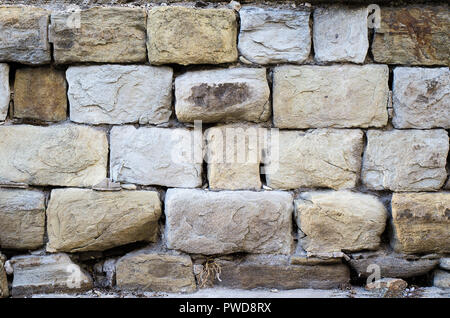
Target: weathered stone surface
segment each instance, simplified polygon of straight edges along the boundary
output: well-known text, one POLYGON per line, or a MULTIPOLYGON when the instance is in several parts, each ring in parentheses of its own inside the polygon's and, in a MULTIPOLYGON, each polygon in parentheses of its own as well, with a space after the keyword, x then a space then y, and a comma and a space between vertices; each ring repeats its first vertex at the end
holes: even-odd
POLYGON ((271 191, 258 192, 244 191, 228 191, 214 192, 192 189, 169 189, 166 194, 165 201, 166 226, 165 233, 168 248, 180 250, 189 253, 208 254, 226 254, 238 252, 288 254, 292 251, 293 239, 291 232, 293 203, 291 194, 285 192, 271 191))
POLYGON ((371 195, 346 191, 317 191, 315 192, 305 192, 301 194, 298 200, 295 200, 296 221, 299 229, 307 236, 301 239, 302 247, 308 252, 329 252, 346 251, 373 250, 378 248, 380 243, 380 236, 383 232, 385 228, 387 216, 387 212, 383 204, 375 197, 371 195))
POLYGON ((151 291, 174 292, 193 292, 196 288, 196 284, 193 271, 193 266, 191 258, 187 255, 179 255, 167 253, 141 250, 126 255, 117 261, 116 270, 116 280, 118 288, 129 290, 151 291))
POLYGON ((237 27, 236 16, 234 10, 222 9, 199 9, 182 7, 178 6, 166 7, 162 6, 153 8, 148 11, 147 26, 147 47, 149 60, 151 64, 164 64, 173 63, 185 65, 192 64, 212 64, 227 63, 236 61, 238 56, 236 47, 237 27))
POLYGON ((45 197, 44 193, 40 191, 36 191, 12 189, 0 189, 0 248, 9 249, 36 249, 44 244, 45 222, 45 197))
POLYGON ((239 11, 240 19, 240 30, 238 47, 241 54, 247 59, 254 63, 263 64, 284 63, 282 62, 295 63, 300 63, 306 60, 309 56, 311 45, 311 39, 309 23, 310 12, 275 8, 265 8, 246 6, 239 11))
POLYGON ((28 6, 18 6, 6 7, 0 7, 0 61, 16 62, 26 64, 43 64, 50 63, 51 59, 50 45, 48 44, 47 30, 49 18, 49 11, 40 8, 28 6))
POLYGON ((91 124, 120 124, 138 122, 142 124, 160 124, 168 121, 171 114, 172 88, 172 69, 168 67, 155 67, 143 65, 97 65, 95 66, 83 66, 69 67, 66 73, 69 85, 68 96, 70 104, 70 116, 72 121, 91 124))
POLYGON ((360 66, 353 65, 313 66, 283 66, 275 68, 274 75, 273 101, 275 126, 281 128, 316 128, 335 127, 339 128, 348 127, 381 127, 386 125, 388 120, 387 106, 389 94, 388 80, 390 71, 386 65, 372 65, 360 66))
POLYGON ((145 10, 141 8, 119 7, 94 7, 86 10, 82 10, 53 12, 51 16, 50 41, 53 42, 54 52, 55 63, 89 62, 112 63, 146 62, 146 15, 145 10))
POLYGON ((14 277, 12 285, 12 296, 19 296, 43 293, 72 292, 81 292, 91 289, 93 285, 91 277, 76 264, 72 262, 68 255, 62 253, 58 254, 40 256, 26 255, 13 257, 10 262, 14 270, 14 277))
POLYGON ((109 258, 99 262, 94 265, 94 282, 96 287, 106 288, 110 288, 115 286, 116 282, 116 268, 117 258, 109 258))
POLYGON ((440 262, 439 264, 440 268, 447 270, 449 270, 450 272, 450 257, 445 257, 447 258, 442 258, 441 257, 440 262))
POLYGON ((394 238, 391 243, 397 251, 409 254, 420 253, 450 253, 450 192, 443 192, 441 193, 394 193, 392 197, 392 215, 394 231, 394 238))
POLYGON ((404 291, 408 285, 406 281, 398 278, 382 278, 369 283, 365 287, 366 290, 372 291, 381 292, 380 296, 384 298, 388 298, 401 297, 404 291))
POLYGON ((176 78, 175 83, 175 92, 176 100, 175 109, 178 120, 182 122, 192 122, 195 120, 201 120, 205 123, 243 120, 255 122, 259 122, 268 120, 271 114, 269 98, 270 94, 270 90, 267 81, 265 68, 242 68, 237 68, 188 72, 176 78))
MULTIPOLYGON (((318 252, 310 253, 312 252, 307 252, 302 248, 301 244, 297 244, 296 251, 290 257, 290 264, 297 265, 318 265, 333 264, 342 263, 342 258, 345 258, 347 256, 342 252, 318 252)), ((305 234, 299 233, 299 237, 304 237, 305 234)))
POLYGON ((314 19, 313 36, 315 59, 319 62, 346 62, 363 63, 365 59, 369 45, 368 40, 368 27, 367 20, 368 12, 367 8, 358 8, 332 7, 330 8, 316 8, 313 15, 314 19))
POLYGON ((24 118, 41 120, 46 121, 61 121, 66 119, 67 115, 67 100, 66 91, 67 87, 64 72, 55 69, 50 67, 42 67, 38 68, 24 68, 16 70, 14 86, 14 118, 24 118))
POLYGON ((393 109, 394 107, 393 125, 397 128, 418 128, 422 129, 439 127, 444 128, 450 128, 450 72, 448 68, 429 68, 407 67, 396 67, 394 70, 393 109))
POLYGON ((4 266, 6 261, 6 257, 2 254, 0 252, 0 298, 5 298, 9 296, 9 291, 7 278, 6 273, 4 266))
POLYGON ((170 187, 198 187, 202 185, 202 135, 198 136, 192 131, 186 129, 148 128, 136 128, 132 126, 113 127, 110 136, 111 148, 110 163, 112 179, 116 181, 148 185, 158 185, 170 187))
POLYGON ((87 189, 72 189, 53 189, 47 210, 47 230, 49 239, 47 250, 51 252, 60 251, 68 252, 99 251, 122 245, 139 241, 147 241, 152 242, 156 241, 158 234, 158 221, 161 214, 161 205, 158 193, 153 191, 136 191, 100 192, 87 189))
POLYGON ((450 17, 448 14, 448 7, 444 6, 409 6, 405 7, 381 7, 381 26, 376 31, 372 44, 372 51, 375 61, 380 63, 395 64, 428 65, 448 65, 450 62, 450 47, 448 46, 449 40, 450 17))
POLYGON ((105 132, 84 126, 68 125, 41 127, 26 125, 6 126, 0 127, 0 175, 0 182, 6 182, 25 183, 35 185, 73 186, 82 187, 91 186, 103 180, 106 176, 106 172, 108 149, 108 144, 105 132))
POLYGON ((9 105, 10 101, 10 97, 9 76, 9 65, 7 64, 0 64, 0 121, 4 121, 6 118, 8 114, 9 105))
POLYGON ((277 147, 272 145, 270 164, 267 168, 266 180, 268 187, 286 189, 293 189, 303 187, 313 188, 318 187, 325 187, 335 189, 354 188, 359 177, 363 144, 363 133, 359 130, 316 129, 307 132, 295 131, 279 131, 278 153, 272 150, 277 147))
POLYGON ((434 272, 433 285, 433 286, 441 288, 450 288, 450 272, 441 270, 437 270, 434 272))
POLYGON ((393 191, 425 191, 436 190, 442 187, 446 179, 447 174, 445 169, 449 147, 449 139, 446 130, 396 130, 388 131, 368 130, 367 135, 368 143, 364 154, 362 172, 362 181, 368 188, 378 190, 389 189, 393 191))

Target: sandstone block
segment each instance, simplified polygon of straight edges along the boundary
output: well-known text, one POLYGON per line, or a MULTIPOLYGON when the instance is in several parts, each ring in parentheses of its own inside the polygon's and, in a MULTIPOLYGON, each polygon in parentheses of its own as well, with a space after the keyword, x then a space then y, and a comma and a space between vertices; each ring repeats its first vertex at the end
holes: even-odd
POLYGON ((275 68, 273 93, 274 123, 277 128, 317 128, 334 127, 338 128, 353 127, 381 127, 386 125, 388 120, 387 106, 389 94, 388 80, 390 71, 386 65, 366 65, 362 66, 350 65, 334 65, 332 66, 283 66, 275 68))
POLYGON ((95 66, 83 66, 69 67, 66 73, 69 85, 68 96, 71 110, 70 115, 72 121, 91 124, 121 124, 138 122, 142 124, 160 124, 168 121, 171 114, 172 88, 172 69, 167 67, 156 67, 141 65, 97 65, 95 66))
POLYGON ((293 239, 291 231, 292 223, 292 197, 289 193, 274 191, 270 192, 230 191, 212 192, 193 189, 169 189, 166 194, 165 203, 166 224, 165 233, 168 248, 180 250, 189 253, 208 254, 226 254, 238 252, 288 254, 292 250, 293 239))
POLYGON ((44 127, 25 125, 0 127, 0 177, 0 182, 6 182, 25 183, 35 185, 45 185, 66 186, 87 187, 98 183, 106 177, 106 172, 108 149, 108 144, 105 132, 84 126, 67 125, 44 127))
POLYGON ((186 129, 148 128, 136 128, 132 126, 113 127, 110 134, 111 146, 110 162, 112 179, 116 181, 148 185, 158 185, 170 187, 198 187, 202 185, 202 135, 198 136, 192 131, 186 129))
POLYGON ((2 64, 4 63, 0 64, 0 122, 5 120, 8 114, 9 105, 10 101, 10 97, 9 76, 9 65, 7 64, 2 64))
POLYGON ((393 191, 431 191, 436 190, 442 187, 446 179, 446 172, 445 168, 449 149, 449 139, 446 130, 398 130, 386 131, 368 130, 367 135, 368 143, 364 154, 362 172, 362 181, 368 188, 376 190, 389 189, 393 191))
POLYGON ((236 47, 237 27, 236 16, 233 10, 223 9, 198 9, 176 6, 151 8, 148 12, 147 25, 147 47, 149 60, 151 64, 165 64, 174 63, 183 65, 194 64, 211 64, 228 63, 236 61, 238 56, 236 47))
POLYGON ((441 288, 450 288, 450 272, 441 270, 437 270, 434 272, 433 285, 433 286, 441 288))
POLYGON ((5 298, 9 296, 9 291, 7 278, 6 273, 4 266, 5 265, 6 257, 2 254, 0 252, 0 298, 5 298))
POLYGON ((260 122, 268 120, 271 112, 269 99, 270 91, 267 81, 265 68, 233 68, 231 69, 223 69, 188 72, 176 78, 175 83, 175 92, 176 100, 175 109, 178 120, 182 122, 192 122, 195 120, 201 120, 206 123, 243 120, 245 121, 260 122))
POLYGON ((54 50, 54 58, 56 63, 92 62, 107 63, 133 63, 146 61, 146 14, 144 9, 124 7, 95 7, 83 10, 52 12, 51 19, 50 40, 53 44, 54 50))
POLYGON ((47 210, 47 230, 49 239, 47 250, 51 252, 60 251, 68 252, 99 251, 122 245, 139 241, 147 241, 152 242, 156 241, 158 234, 158 221, 161 214, 161 205, 157 192, 147 191, 100 192, 87 189, 68 188, 70 189, 53 189, 47 210))

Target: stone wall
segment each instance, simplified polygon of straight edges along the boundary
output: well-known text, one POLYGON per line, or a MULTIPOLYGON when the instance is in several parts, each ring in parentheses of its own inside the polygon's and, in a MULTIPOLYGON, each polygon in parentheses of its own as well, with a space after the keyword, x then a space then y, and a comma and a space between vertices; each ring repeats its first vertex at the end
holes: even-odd
POLYGON ((241 3, 196 2, 162 5, 137 1, 131 4, 103 7, 93 0, 80 7, 69 5, 71 1, 32 1, 34 6, 7 6, 0 6, 0 252, 0 297, 60 292, 76 293, 95 288, 138 291, 191 292, 210 285, 237 288, 306 288, 329 289, 361 284, 373 273, 379 278, 398 278, 444 288, 449 287, 450 222, 449 145, 450 114, 449 25, 448 5, 441 3, 382 5, 368 8, 364 3, 350 6, 314 1, 311 5, 284 1, 241 3))

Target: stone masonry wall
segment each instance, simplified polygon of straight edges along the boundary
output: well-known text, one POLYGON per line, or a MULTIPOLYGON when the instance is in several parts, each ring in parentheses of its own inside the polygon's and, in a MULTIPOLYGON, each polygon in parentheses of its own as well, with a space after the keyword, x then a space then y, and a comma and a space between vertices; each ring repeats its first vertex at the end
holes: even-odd
POLYGON ((148 3, 141 1, 123 5, 123 1, 85 1, 81 7, 70 1, 31 1, 32 5, 13 5, 7 0, 0 5, 0 297, 63 292, 76 293, 97 288, 132 291, 189 292, 208 287, 300 289, 304 288, 328 289, 365 284, 367 278, 401 278, 415 284, 450 288, 450 184, 449 177, 450 84, 449 5, 435 2, 416 4, 378 2, 381 6, 368 6, 366 0, 352 5, 322 1, 305 3, 282 1, 230 3, 212 2, 148 3))

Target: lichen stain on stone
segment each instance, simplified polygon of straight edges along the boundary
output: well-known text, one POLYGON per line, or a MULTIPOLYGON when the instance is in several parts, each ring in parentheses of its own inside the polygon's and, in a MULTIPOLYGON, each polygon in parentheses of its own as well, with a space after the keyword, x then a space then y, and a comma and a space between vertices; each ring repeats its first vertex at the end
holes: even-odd
POLYGON ((209 85, 205 83, 191 88, 191 94, 189 101, 200 107, 215 108, 224 108, 243 103, 249 98, 250 90, 246 83, 225 83, 209 85))

